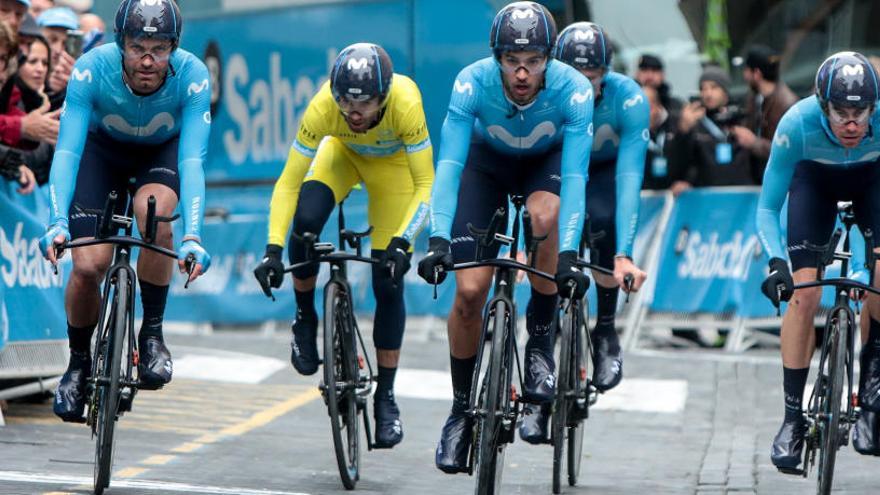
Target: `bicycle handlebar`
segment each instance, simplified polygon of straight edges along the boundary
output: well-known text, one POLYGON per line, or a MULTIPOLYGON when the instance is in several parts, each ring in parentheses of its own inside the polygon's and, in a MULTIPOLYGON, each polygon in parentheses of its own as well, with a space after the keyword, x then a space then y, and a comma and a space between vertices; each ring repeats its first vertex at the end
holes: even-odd
POLYGON ((456 271, 481 267, 492 267, 519 270, 532 274, 549 281, 555 282, 555 277, 547 273, 512 259, 506 258, 494 258, 489 260, 460 263, 453 265, 453 267, 446 271, 456 271))
POLYGON ((867 285, 863 283, 846 278, 841 277, 826 279, 794 285, 794 290, 815 287, 832 286, 838 289, 853 290, 861 290, 872 293, 876 295, 880 295, 880 290, 871 286, 867 285))

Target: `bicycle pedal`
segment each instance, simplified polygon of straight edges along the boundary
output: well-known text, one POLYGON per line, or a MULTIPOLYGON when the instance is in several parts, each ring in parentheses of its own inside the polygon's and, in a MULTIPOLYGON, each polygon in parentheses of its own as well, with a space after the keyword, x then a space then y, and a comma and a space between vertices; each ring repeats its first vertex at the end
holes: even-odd
POLYGON ((133 394, 131 389, 123 389, 120 394, 119 413, 130 412, 132 408, 133 400, 133 394))

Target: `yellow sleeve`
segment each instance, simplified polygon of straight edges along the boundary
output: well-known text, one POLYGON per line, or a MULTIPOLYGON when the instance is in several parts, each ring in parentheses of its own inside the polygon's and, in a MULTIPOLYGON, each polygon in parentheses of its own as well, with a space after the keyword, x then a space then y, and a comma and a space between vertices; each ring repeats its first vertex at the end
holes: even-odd
POLYGON ((401 136, 405 146, 414 188, 414 193, 409 205, 404 219, 395 236, 403 238, 412 243, 428 222, 430 196, 434 178, 433 152, 420 97, 416 88, 417 100, 403 116, 402 123, 401 136))
POLYGON ((284 247, 297 204, 302 183, 321 140, 327 133, 324 123, 324 119, 320 108, 322 102, 329 94, 329 88, 322 88, 310 103, 302 118, 298 132, 289 153, 288 158, 281 175, 275 185, 270 205, 268 243, 284 247))
POLYGON ((311 163, 311 158, 303 154, 292 146, 288 158, 282 173, 275 185, 270 205, 268 243, 284 247, 295 212, 303 179, 306 174, 311 163))

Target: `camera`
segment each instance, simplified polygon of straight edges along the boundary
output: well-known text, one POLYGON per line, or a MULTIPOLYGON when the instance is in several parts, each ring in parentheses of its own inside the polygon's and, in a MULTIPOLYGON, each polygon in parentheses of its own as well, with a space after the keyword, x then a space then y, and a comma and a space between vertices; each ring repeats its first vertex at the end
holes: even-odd
POLYGON ((721 127, 729 127, 739 125, 745 119, 745 113, 739 106, 733 105, 729 105, 717 114, 713 120, 721 127))
POLYGON ((74 30, 69 30, 67 33, 67 37, 64 42, 64 49, 69 55, 75 59, 82 55, 83 51, 83 42, 84 34, 82 31, 74 30))

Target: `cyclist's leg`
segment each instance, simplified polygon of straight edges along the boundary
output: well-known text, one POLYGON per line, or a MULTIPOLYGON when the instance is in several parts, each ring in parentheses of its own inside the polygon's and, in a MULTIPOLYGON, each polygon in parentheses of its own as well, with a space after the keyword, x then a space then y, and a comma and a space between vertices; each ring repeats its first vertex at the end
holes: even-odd
MULTIPOLYGON (((162 329, 165 309, 175 260, 148 250, 142 250, 138 255, 137 269, 143 313, 142 323, 138 336, 138 345, 141 357, 138 368, 142 389, 158 388, 172 380, 172 362, 170 352, 165 344, 162 329)), ((159 145, 130 147, 118 145, 118 156, 134 156, 138 165, 134 173, 134 212, 138 228, 142 236, 146 233, 147 204, 150 196, 156 198, 156 215, 170 217, 177 207, 180 188, 178 165, 179 138, 175 138, 159 145)), ((171 225, 167 223, 158 223, 154 243, 169 250, 174 248, 171 225)))
MULTIPOLYGON (((864 411, 880 412, 880 297, 868 293, 865 306, 867 310, 862 313, 861 335, 862 345, 860 360, 860 403, 864 411)), ((861 194, 855 195, 854 208, 859 227, 863 230, 870 229, 875 237, 874 245, 879 246, 875 236, 880 235, 880 195, 875 193, 880 185, 880 173, 877 168, 879 164, 875 162, 852 170, 853 186, 858 185, 861 194)), ((873 282, 875 287, 880 287, 880 271, 876 265, 873 282)), ((874 247, 875 252, 880 251, 880 247, 874 247)))
MULTIPOLYGON (((524 416, 520 429, 520 438, 531 443, 542 443, 547 439, 550 404, 555 394, 555 367, 553 353, 556 326, 555 321, 558 298, 555 283, 529 274, 531 294, 526 310, 526 326, 529 336, 524 357, 526 370, 524 380, 524 396, 545 403, 541 405, 527 405, 523 412, 524 416)), ((521 191, 527 198, 526 205, 531 217, 534 233, 538 236, 548 235, 547 239, 540 244, 536 253, 535 267, 547 273, 555 273, 558 255, 558 218, 559 206, 561 149, 555 149, 541 159, 540 167, 533 163, 520 182, 521 191)))
MULTIPOLYGON (((351 163, 356 156, 338 139, 330 137, 323 140, 301 189, 293 222, 293 232, 299 235, 309 232, 320 234, 335 205, 346 197, 351 188, 361 180, 351 163)), ((315 264, 294 271, 294 290, 297 306, 296 320, 292 326, 293 338, 291 345, 291 362, 301 374, 310 375, 317 371, 319 361, 317 351, 317 314, 315 308, 315 287, 319 266, 315 264)), ((289 258, 292 264, 307 260, 304 245, 291 238, 289 244, 289 258)))
MULTIPOLYGON (((466 469, 468 449, 470 445, 472 420, 463 412, 467 409, 472 386, 472 378, 482 327, 482 311, 492 280, 494 269, 485 267, 456 272, 456 294, 447 322, 450 350, 450 359, 453 394, 452 410, 443 428, 435 457, 436 466, 446 473, 456 473, 466 469)), ((467 164, 463 171, 456 213, 451 234, 453 259, 457 263, 473 261, 476 253, 476 243, 466 227, 468 223, 481 228, 487 226, 496 208, 507 206, 507 191, 501 185, 501 174, 493 173, 493 168, 509 162, 502 160, 480 143, 472 143, 467 164)), ((482 252, 484 260, 497 256, 497 249, 482 252)))
MULTIPOLYGON (((616 246, 615 214, 616 210, 616 160, 590 163, 590 178, 587 188, 587 209, 590 221, 590 232, 585 233, 591 240, 591 262, 613 271, 616 246)), ((591 334, 595 349, 594 384, 598 389, 603 391, 611 389, 619 383, 622 377, 622 360, 620 344, 616 329, 616 317, 619 289, 614 277, 593 271, 593 276, 596 281, 597 307, 597 323, 591 334)))
MULTIPOLYGON (((547 239, 540 244, 536 253, 535 266, 546 273, 555 273, 558 253, 558 219, 559 205, 561 149, 555 149, 543 156, 528 160, 522 166, 516 189, 526 197, 526 206, 531 218, 534 233, 538 236, 548 235, 547 239)), ((526 309, 526 327, 530 337, 526 345, 525 362, 526 370, 523 394, 534 401, 547 402, 552 401, 555 391, 555 381, 553 355, 555 328, 554 321, 558 299, 555 283, 530 274, 531 296, 526 309)))
MULTIPOLYGON (((803 397, 811 358, 816 347, 814 320, 821 298, 821 288, 796 290, 788 305, 783 318, 781 333, 781 351, 783 363, 783 381, 785 413, 782 425, 774 440, 771 452, 771 459, 776 466, 783 469, 795 469, 800 464, 805 424, 802 411, 803 397)), ((827 243, 835 224, 837 198, 833 194, 836 176, 828 173, 817 164, 811 163, 797 167, 790 187, 788 213, 788 248, 795 284, 815 280, 818 263, 818 253, 806 248, 807 244, 820 245, 827 243)))
MULTIPOLYGON (((71 251, 73 267, 65 293, 65 308, 67 317, 70 351, 70 363, 58 387, 53 405, 54 412, 66 421, 77 421, 82 417, 85 401, 85 383, 91 372, 91 339, 99 318, 101 299, 100 287, 104 276, 111 262, 113 250, 111 245, 78 248, 71 251)), ((94 237, 96 229, 96 216, 84 214, 78 207, 86 209, 102 209, 110 191, 115 190, 125 197, 125 178, 111 167, 112 163, 108 158, 104 141, 90 134, 84 147, 74 195, 69 223, 72 240, 94 237)))
MULTIPOLYGON (((393 390, 405 325, 406 313, 404 302, 404 280, 396 285, 385 267, 372 265, 372 286, 376 301, 373 335, 378 364, 378 377, 374 410, 376 421, 376 444, 380 447, 392 447, 402 440, 403 434, 393 390)), ((403 152, 391 156, 378 158, 362 158, 354 163, 359 175, 365 183, 369 198, 368 209, 369 224, 373 226, 372 241, 372 257, 378 259, 382 257, 391 239, 402 223, 415 189, 412 182, 409 163, 403 152)))

